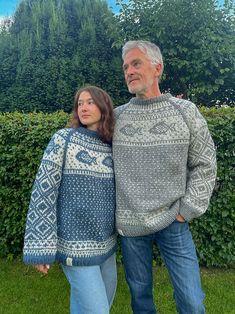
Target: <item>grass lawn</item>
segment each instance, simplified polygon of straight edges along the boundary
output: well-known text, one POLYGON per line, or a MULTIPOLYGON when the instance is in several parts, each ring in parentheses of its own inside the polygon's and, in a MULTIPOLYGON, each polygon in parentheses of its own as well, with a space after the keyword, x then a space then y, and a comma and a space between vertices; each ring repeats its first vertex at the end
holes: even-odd
MULTIPOLYGON (((58 265, 53 266, 47 276, 42 275, 34 270, 32 267, 27 267, 18 261, 10 262, 0 259, 0 314, 69 314, 69 286, 63 274, 58 265)), ((205 301, 207 314, 235 314, 235 270, 202 269, 202 282, 206 297, 205 301)), ((172 314, 176 313, 175 307, 172 295, 172 290, 166 270, 162 267, 158 268, 154 268, 154 288, 155 300, 158 305, 158 314, 172 314)), ((130 303, 130 295, 124 278, 123 267, 119 265, 118 270, 118 285, 117 292, 111 312, 111 314, 131 314, 130 303)))

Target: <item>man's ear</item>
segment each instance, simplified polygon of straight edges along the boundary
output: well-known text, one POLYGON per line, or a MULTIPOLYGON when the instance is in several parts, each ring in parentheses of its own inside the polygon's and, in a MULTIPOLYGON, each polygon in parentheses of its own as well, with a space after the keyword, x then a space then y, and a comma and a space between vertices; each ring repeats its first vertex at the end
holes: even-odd
POLYGON ((160 77, 162 74, 163 69, 163 65, 162 64, 158 64, 155 66, 156 76, 156 77, 160 77))

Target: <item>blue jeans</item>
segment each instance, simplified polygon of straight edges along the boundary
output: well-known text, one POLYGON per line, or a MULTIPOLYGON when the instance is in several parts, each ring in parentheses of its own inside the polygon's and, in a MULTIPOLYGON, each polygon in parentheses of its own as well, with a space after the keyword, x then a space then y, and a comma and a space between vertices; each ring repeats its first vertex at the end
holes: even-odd
POLYGON ((70 314, 108 314, 113 301, 116 289, 117 282, 116 263, 116 254, 114 254, 104 262, 104 263, 100 265, 90 266, 68 266, 62 265, 62 268, 69 282, 71 287, 70 294, 70 314))
POLYGON ((202 314, 206 312, 203 304, 204 294, 201 288, 200 277, 200 272, 195 249, 190 230, 187 222, 183 222, 174 221, 171 225, 160 231, 150 235, 137 237, 125 237, 121 236, 122 251, 124 259, 125 276, 131 292, 132 300, 132 309, 134 314, 156 314, 156 309, 153 300, 152 287, 153 289, 152 266, 152 255, 153 243, 156 242, 159 248, 162 257, 168 270, 174 290, 174 296, 178 313, 183 314, 202 314))

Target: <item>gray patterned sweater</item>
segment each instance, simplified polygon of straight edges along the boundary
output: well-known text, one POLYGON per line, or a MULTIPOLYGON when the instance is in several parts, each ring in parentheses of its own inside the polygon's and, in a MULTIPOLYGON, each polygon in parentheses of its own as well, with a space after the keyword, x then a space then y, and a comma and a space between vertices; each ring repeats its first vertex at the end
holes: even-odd
POLYGON ((69 266, 86 265, 99 265, 116 251, 116 238, 114 221, 115 215, 115 189, 111 146, 103 142, 96 132, 83 128, 76 129, 62 129, 55 133, 46 149, 34 183, 27 219, 23 255, 24 262, 28 264, 48 264, 57 261, 69 266))
POLYGON ((165 94, 155 98, 147 99, 132 98, 128 104, 119 107, 115 110, 116 122, 113 140, 113 153, 116 188, 116 223, 118 232, 122 235, 129 236, 138 236, 150 234, 165 228, 175 220, 176 215, 180 214, 188 221, 203 214, 207 209, 216 178, 216 157, 214 144, 210 135, 206 122, 194 104, 189 101, 176 98, 169 94, 165 94))

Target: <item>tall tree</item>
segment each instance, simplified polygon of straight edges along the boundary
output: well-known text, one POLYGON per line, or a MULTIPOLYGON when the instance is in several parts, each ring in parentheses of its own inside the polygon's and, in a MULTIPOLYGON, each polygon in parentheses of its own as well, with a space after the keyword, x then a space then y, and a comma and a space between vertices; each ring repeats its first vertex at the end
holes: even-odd
POLYGON ((234 0, 229 0, 225 1, 224 7, 220 7, 216 1, 212 0, 130 0, 128 4, 119 1, 121 5, 121 10, 120 14, 116 16, 116 24, 111 24, 110 33, 113 39, 115 37, 115 44, 119 47, 125 40, 143 39, 152 41, 159 45, 163 53, 165 63, 165 67, 162 85, 162 90, 170 90, 175 94, 182 93, 186 98, 190 98, 197 103, 209 106, 220 103, 223 104, 234 105, 235 101, 235 12, 234 0))
POLYGON ((0 33, 0 43, 4 41, 4 47, 0 48, 0 68, 4 67, 4 71, 1 73, 2 85, 0 89, 0 111, 20 110, 27 111, 39 110, 44 111, 54 111, 60 109, 71 111, 74 93, 77 88, 85 83, 96 84, 107 90, 114 97, 119 98, 122 83, 121 79, 115 81, 113 77, 120 76, 120 66, 116 67, 117 52, 119 52, 115 47, 111 52, 112 43, 107 34, 107 20, 103 16, 108 16, 113 20, 113 15, 104 0, 22 0, 16 12, 13 23, 9 30, 9 34, 4 39, 0 33))

